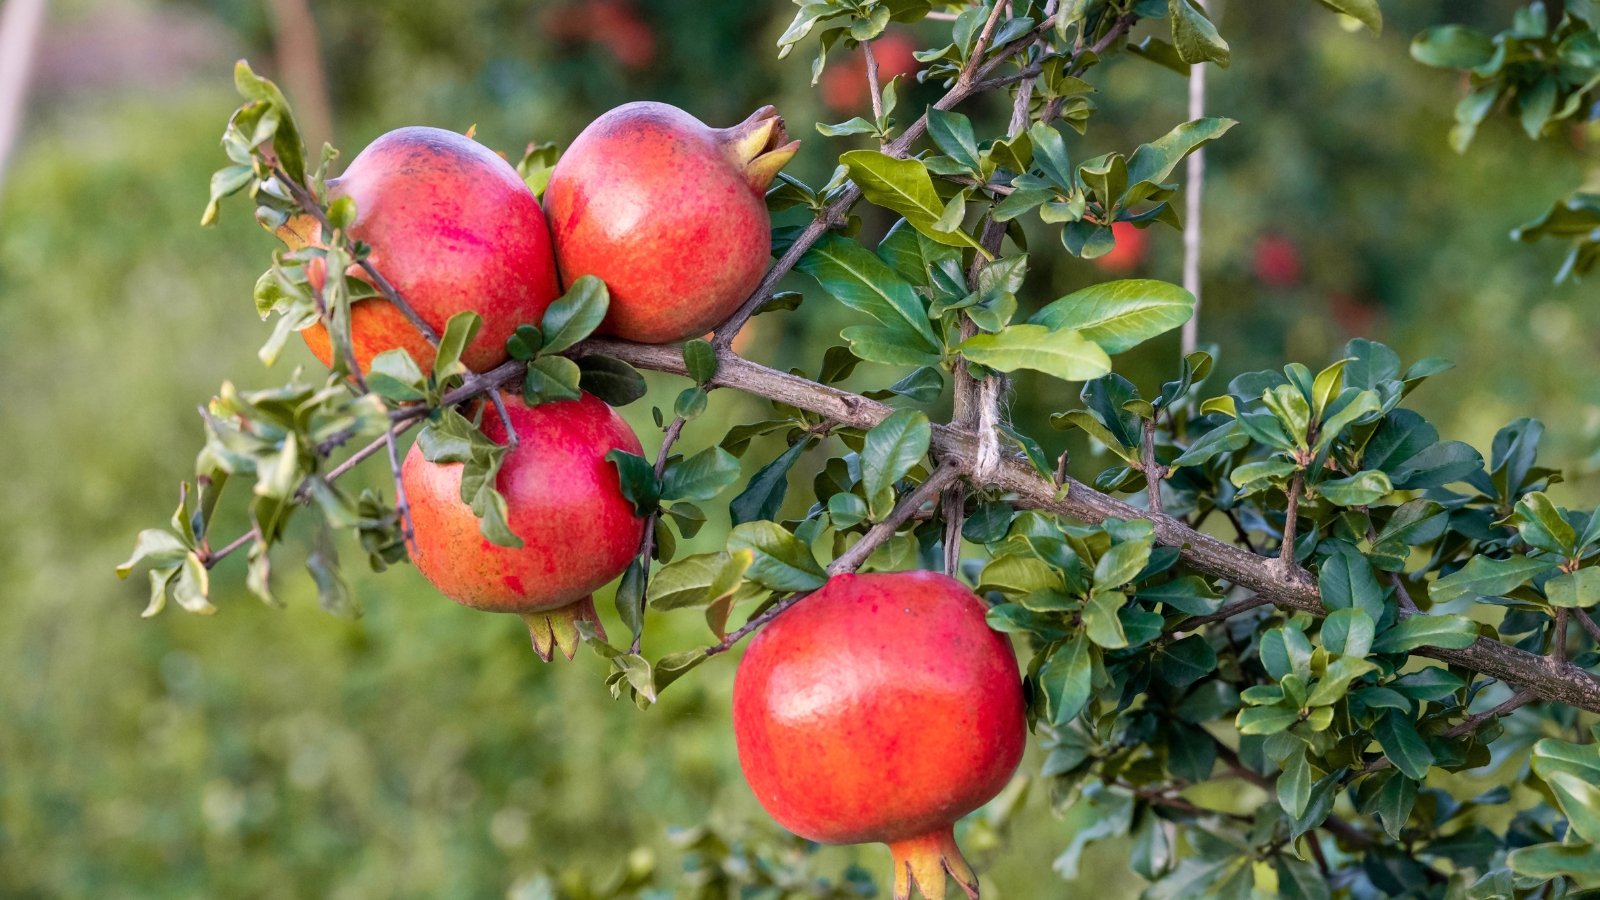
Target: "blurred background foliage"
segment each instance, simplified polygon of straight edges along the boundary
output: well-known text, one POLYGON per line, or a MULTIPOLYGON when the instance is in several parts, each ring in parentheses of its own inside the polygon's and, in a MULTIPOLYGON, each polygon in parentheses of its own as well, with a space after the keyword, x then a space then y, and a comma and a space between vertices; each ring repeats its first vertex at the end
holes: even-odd
MULTIPOLYGON (((299 573, 279 574, 288 609, 266 609, 245 594, 238 563, 218 569, 215 619, 172 614, 142 622, 143 586, 111 577, 137 529, 165 517, 202 437, 194 408, 229 377, 250 388, 282 381, 254 358, 267 329, 251 316, 250 288, 274 244, 236 203, 210 231, 196 226, 232 97, 229 64, 241 55, 284 83, 308 124, 351 154, 384 130, 412 123, 466 130, 514 158, 530 140, 568 141, 598 113, 632 98, 671 101, 720 126, 774 102, 806 144, 791 172, 817 184, 841 148, 811 129, 864 111, 860 60, 835 58, 814 91, 804 53, 781 63, 772 48, 793 7, 740 0, 496 0, 319 2, 309 20, 305 0, 60 0, 42 33, 26 127, 0 189, 0 586, 0 896, 585 896, 722 896, 727 885, 770 885, 755 897, 861 895, 888 860, 882 847, 810 849, 785 838, 765 819, 739 776, 726 715, 733 659, 715 660, 645 714, 605 696, 603 660, 537 665, 517 619, 471 613, 440 598, 408 567, 373 577, 343 548, 364 617, 350 622, 321 613, 299 573)), ((1452 20, 1497 32, 1518 4, 1504 0, 1387 2, 1385 34, 1376 39, 1302 3, 1212 2, 1235 53, 1231 69, 1211 72, 1210 111, 1244 123, 1208 151, 1202 339, 1221 345, 1218 379, 1293 359, 1318 364, 1358 333, 1391 343, 1408 359, 1443 354, 1459 368, 1427 385, 1417 403, 1445 434, 1485 447, 1497 426, 1524 413, 1546 421, 1548 459, 1568 470, 1564 506, 1596 502, 1594 443, 1600 432, 1600 370, 1592 284, 1551 285, 1563 248, 1511 244, 1506 233, 1584 181, 1584 135, 1532 144, 1511 121, 1494 119, 1465 157, 1445 143, 1460 83, 1407 57, 1407 41, 1424 26, 1452 20)), ((1059 897, 1091 886, 1109 899, 1139 890, 1115 844, 1089 849, 1071 885, 1049 870, 1088 812, 1053 819, 1043 798, 1020 784, 968 824, 965 840, 995 900, 1059 897)), ((1099 109, 1087 138, 1068 141, 1078 158, 1151 140, 1184 118, 1184 80, 1140 59, 1122 58, 1094 75, 1099 109)), ((1038 244, 1026 303, 1040 304, 1114 272, 1177 280, 1182 238, 1163 227, 1139 234, 1097 267, 1038 244)), ((814 296, 800 312, 762 316, 744 352, 771 366, 815 368, 844 317, 814 296)), ((1074 399, 1041 382, 1023 384, 1011 414, 1054 450, 1066 444, 1043 420, 1074 399)), ((684 439, 688 452, 720 439, 719 424, 757 416, 757 401, 721 393, 684 439)), ((1175 334, 1122 358, 1122 372, 1148 388, 1176 352, 1175 334)), ((887 70, 905 69, 939 25, 902 28, 880 51, 887 70)), ((651 640, 686 649, 705 639, 692 625, 652 620, 651 640)), ((673 395, 668 382, 625 412, 650 448, 657 441, 647 407, 673 395)), ((882 385, 898 374, 864 364, 853 383, 882 385)), ((910 87, 901 115, 932 99, 931 88, 910 87)), ((280 367, 314 363, 298 348, 280 367)), ((1004 117, 999 101, 968 114, 1004 117)), ((1222 798, 1247 809, 1265 797, 1222 798)))

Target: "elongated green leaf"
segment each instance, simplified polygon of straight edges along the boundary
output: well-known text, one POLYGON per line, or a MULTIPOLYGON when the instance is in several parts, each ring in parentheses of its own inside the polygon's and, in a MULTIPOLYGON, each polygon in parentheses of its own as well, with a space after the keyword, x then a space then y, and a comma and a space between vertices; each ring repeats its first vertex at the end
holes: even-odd
POLYGON ((1600 568, 1589 567, 1552 577, 1545 584, 1546 596, 1551 606, 1566 608, 1590 608, 1600 603, 1600 568))
POLYGON ((1503 559, 1494 559, 1483 556, 1474 556, 1458 571, 1435 581, 1429 593, 1435 602, 1447 602, 1463 596, 1482 597, 1499 597, 1545 573, 1555 570, 1556 563, 1547 559, 1533 559, 1519 554, 1503 559))
POLYGON ((934 240, 954 246, 978 246, 977 241, 959 228, 960 222, 952 229, 945 223, 946 203, 939 198, 926 165, 916 159, 898 159, 875 150, 857 150, 843 153, 839 159, 868 202, 900 214, 916 229, 934 240))
POLYGON ((1223 40, 1210 20, 1188 0, 1169 0, 1169 13, 1171 17, 1173 44, 1181 60, 1190 64, 1212 61, 1225 69, 1229 63, 1231 56, 1228 44, 1223 40))
POLYGON ((1192 120, 1178 126, 1164 136, 1137 148, 1129 159, 1127 176, 1131 194, 1137 192, 1141 184, 1153 187, 1166 181, 1174 168, 1188 155, 1211 141, 1220 137, 1238 123, 1232 119, 1215 117, 1192 120))
POLYGON ((461 356, 481 328, 483 320, 477 313, 468 310, 453 314, 447 322, 435 354, 434 377, 441 382, 447 378, 469 371, 461 361, 461 356))
POLYGON ((976 335, 960 344, 961 353, 970 361, 1008 372, 1026 368, 1042 372, 1067 381, 1085 381, 1102 376, 1110 371, 1110 361, 1105 351, 1072 329, 1052 329, 1036 324, 1011 325, 998 333, 976 335))
POLYGON ((1040 310, 1028 321, 1054 329, 1075 329, 1084 337, 1098 344, 1109 354, 1121 353, 1149 339, 1183 324, 1192 315, 1195 298, 1181 287, 1160 281, 1143 279, 1129 279, 1093 285, 1063 297, 1040 310))
POLYGON ((736 526, 731 533, 728 544, 729 552, 751 551, 752 561, 747 573, 747 578, 775 591, 815 590, 827 580, 825 574, 808 547, 793 534, 772 521, 755 521, 736 526))
POLYGON ((1050 701, 1052 721, 1060 725, 1069 721, 1083 710, 1092 692, 1092 651, 1089 642, 1083 636, 1076 636, 1066 641, 1054 651, 1040 669, 1039 679, 1050 701))
POLYGON ((545 342, 540 352, 544 354, 555 354, 567 349, 590 335, 604 318, 609 306, 609 292, 604 282, 590 274, 576 279, 566 293, 548 307, 540 324, 545 342))
POLYGON ((903 409, 893 413, 867 433, 861 453, 862 484, 869 498, 877 496, 905 476, 910 470, 927 452, 931 436, 931 427, 927 416, 919 410, 903 409))
POLYGON ((780 511, 787 492, 789 471, 810 445, 810 439, 802 439, 791 446, 780 456, 759 470, 750 480, 745 490, 735 497, 730 504, 730 512, 733 524, 738 525, 742 523, 775 518, 780 511))
POLYGON ((1416 729, 1415 725, 1408 715, 1391 709, 1380 718, 1373 731, 1384 753, 1397 768, 1408 777, 1420 780, 1426 777, 1428 770, 1434 763, 1435 757, 1416 729))
POLYGON ((888 328, 900 332, 909 332, 919 338, 928 351, 937 352, 939 341, 933 331, 924 306, 909 283, 877 257, 854 241, 831 232, 817 242, 799 261, 797 268, 816 279, 827 292, 847 306, 872 317, 888 328))
POLYGON ((711 500, 738 479, 740 468, 737 458, 720 446, 712 446, 667 468, 662 477, 661 494, 662 499, 704 501, 711 500))

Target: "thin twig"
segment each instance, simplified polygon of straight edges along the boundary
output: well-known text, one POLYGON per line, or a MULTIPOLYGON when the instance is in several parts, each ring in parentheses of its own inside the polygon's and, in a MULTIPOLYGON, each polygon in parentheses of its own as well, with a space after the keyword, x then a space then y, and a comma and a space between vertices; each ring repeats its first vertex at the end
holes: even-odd
MULTIPOLYGON (((853 546, 829 565, 827 571, 830 576, 855 570, 883 543, 893 536, 899 527, 914 516, 917 511, 947 485, 962 474, 962 467, 948 462, 938 468, 910 494, 905 496, 882 522, 875 525, 853 546)), ((720 642, 704 649, 705 655, 711 656, 726 652, 747 636, 765 625, 811 594, 807 591, 790 594, 724 637, 720 642)))
POLYGON ((1295 577, 1298 567, 1295 556, 1295 546, 1299 505, 1304 483, 1304 472, 1297 469, 1292 479, 1287 496, 1287 505, 1279 555, 1281 569, 1285 578, 1295 577))
MULTIPOLYGON (((653 468, 655 478, 659 482, 664 472, 671 448, 680 436, 686 420, 680 416, 674 418, 665 431, 653 468)), ((647 517, 641 542, 637 555, 644 569, 645 581, 644 587, 648 586, 649 569, 655 548, 655 530, 661 513, 658 508, 647 517)), ((642 631, 634 635, 630 650, 634 654, 639 654, 642 635, 642 631)))
POLYGON ((393 428, 385 429, 385 441, 396 493, 396 510, 402 526, 402 534, 406 547, 414 552, 415 546, 414 526, 402 476, 401 465, 397 448, 396 434, 393 428))
MULTIPOLYGON (((1536 695, 1531 692, 1518 690, 1505 701, 1486 711, 1471 715, 1460 723, 1443 732, 1441 736, 1447 738, 1456 738, 1475 731, 1484 723, 1507 715, 1537 699, 1536 695)), ((1388 757, 1384 756, 1371 761, 1353 774, 1358 776, 1385 769, 1392 765, 1388 757)))
POLYGON ((884 520, 872 526, 859 541, 834 560, 826 569, 830 576, 854 571, 868 559, 873 551, 893 537, 899 527, 909 520, 930 500, 935 500, 944 489, 963 474, 962 466, 947 462, 935 469, 923 483, 903 498, 884 520))
POLYGON ((1574 609, 1575 616, 1582 627, 1599 646, 1600 644, 1600 626, 1589 614, 1587 610, 1581 609, 1574 609))
POLYGON ((508 450, 514 450, 520 445, 520 439, 514 427, 510 417, 509 411, 499 390, 495 390, 488 393, 498 413, 507 436, 505 445, 508 450))
POLYGON ((1207 625, 1222 621, 1257 608, 1270 604, 1270 599, 1258 594, 1222 607, 1213 613, 1183 620, 1164 634, 1191 633, 1207 625))
POLYGON ((884 117, 879 79, 878 63, 872 48, 872 40, 861 42, 864 58, 871 105, 875 123, 883 123, 884 117))
POLYGON ((1160 488, 1166 470, 1157 463, 1155 452, 1156 422, 1152 419, 1144 421, 1142 439, 1142 468, 1146 481, 1146 491, 1148 506, 1152 513, 1160 515, 1163 511, 1160 488))

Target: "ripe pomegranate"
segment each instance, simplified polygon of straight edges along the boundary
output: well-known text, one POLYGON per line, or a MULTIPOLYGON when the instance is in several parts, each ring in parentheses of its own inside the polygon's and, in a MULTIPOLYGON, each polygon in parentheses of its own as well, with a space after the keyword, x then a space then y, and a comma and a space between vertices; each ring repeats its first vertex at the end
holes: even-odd
MULTIPOLYGON (((356 156, 342 176, 329 182, 331 197, 353 197, 358 214, 350 235, 372 246, 370 261, 424 321, 440 333, 452 314, 471 309, 484 318, 482 327, 462 358, 471 369, 482 371, 506 360, 505 341, 520 323, 538 323, 547 307, 560 293, 548 229, 539 202, 510 164, 482 145, 460 134, 429 127, 406 127, 384 134, 356 156)), ((426 372, 433 364, 434 350, 396 307, 379 297, 352 304, 352 345, 358 365, 365 371, 376 354, 398 347, 408 350, 426 372)), ((327 330, 319 323, 301 332, 315 357, 330 365, 332 354, 327 330)), ((358 267, 351 267, 352 276, 366 278, 358 267)))
MULTIPOLYGON (((440 591, 460 604, 484 611, 517 613, 527 621, 537 654, 548 662, 557 646, 571 659, 579 642, 577 622, 584 619, 598 625, 590 593, 621 574, 637 551, 645 524, 621 492, 618 471, 604 456, 615 448, 639 454, 642 446, 630 428, 608 405, 592 395, 529 407, 514 393, 502 396, 520 444, 507 455, 496 482, 507 502, 509 528, 525 542, 521 548, 500 547, 481 536, 478 519, 460 496, 462 465, 431 463, 413 446, 402 467, 402 481, 412 508, 415 537, 412 555, 417 568, 440 591)), ((485 410, 482 428, 496 442, 505 442, 505 425, 493 410, 485 410)))
POLYGON ((661 343, 702 335, 732 314, 760 282, 770 257, 770 220, 763 198, 764 191, 798 149, 799 141, 790 142, 775 109, 765 106, 736 127, 711 129, 681 109, 655 102, 634 102, 614 109, 587 126, 557 163, 545 193, 561 278, 569 285, 583 275, 596 275, 608 284, 611 304, 602 332, 640 342, 661 343))
POLYGON ((983 602, 958 581, 936 572, 836 575, 824 587, 765 627, 751 643, 737 671, 733 697, 734 728, 741 767, 759 802, 779 823, 804 838, 825 843, 884 842, 895 860, 895 900, 907 900, 913 883, 931 900, 943 899, 946 873, 954 877, 970 897, 977 898, 977 881, 954 842, 952 823, 994 797, 1008 781, 1024 752, 1024 705, 1017 662, 1007 638, 987 627, 983 602))

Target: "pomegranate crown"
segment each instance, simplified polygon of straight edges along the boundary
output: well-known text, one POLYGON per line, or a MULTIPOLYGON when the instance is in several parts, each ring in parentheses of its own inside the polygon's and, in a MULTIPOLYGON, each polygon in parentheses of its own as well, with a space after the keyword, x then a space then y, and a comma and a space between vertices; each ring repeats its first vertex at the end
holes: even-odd
POLYGON ((737 166, 743 170, 753 190, 763 192, 768 188, 779 172, 795 155, 800 145, 800 140, 790 140, 781 117, 773 106, 767 105, 760 108, 738 125, 722 130, 725 144, 731 157, 737 166))

